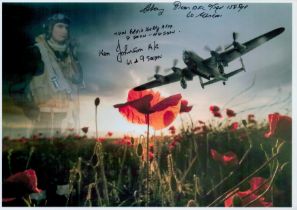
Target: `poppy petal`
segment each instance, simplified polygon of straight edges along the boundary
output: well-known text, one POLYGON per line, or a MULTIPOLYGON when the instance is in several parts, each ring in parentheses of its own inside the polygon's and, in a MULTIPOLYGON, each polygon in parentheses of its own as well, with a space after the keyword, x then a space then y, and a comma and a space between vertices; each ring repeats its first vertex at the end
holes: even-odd
POLYGON ((171 96, 164 99, 158 103, 156 104, 151 108, 151 112, 157 112, 162 111, 171 106, 176 106, 180 101, 182 97, 181 94, 178 94, 171 96))
POLYGON ((221 161, 222 159, 222 155, 215 150, 213 149, 211 149, 211 152, 210 150, 212 158, 216 161, 221 161))

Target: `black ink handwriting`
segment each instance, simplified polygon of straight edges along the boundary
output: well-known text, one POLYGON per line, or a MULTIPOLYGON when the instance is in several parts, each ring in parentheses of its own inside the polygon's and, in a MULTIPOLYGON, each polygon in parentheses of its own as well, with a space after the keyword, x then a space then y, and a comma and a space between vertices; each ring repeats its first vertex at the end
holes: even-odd
POLYGON ((119 39, 118 42, 116 49, 117 54, 118 52, 117 57, 117 61, 120 63, 122 63, 122 56, 127 56, 125 55, 136 53, 141 52, 144 50, 141 48, 135 47, 131 49, 128 49, 128 45, 126 43, 123 50, 122 50, 119 39))
POLYGON ((98 55, 101 56, 110 56, 110 53, 108 52, 106 52, 102 49, 98 51, 98 55))
POLYGON ((201 18, 206 19, 206 18, 210 19, 219 18, 223 16, 222 12, 227 10, 232 11, 237 11, 238 13, 248 8, 248 5, 246 4, 241 3, 237 4, 238 3, 230 4, 213 3, 200 5, 198 4, 193 4, 189 6, 189 4, 185 4, 180 1, 175 1, 174 3, 173 1, 173 6, 172 10, 173 10, 180 13, 185 12, 186 17, 189 18, 201 18))
POLYGON ((154 5, 156 4, 149 3, 149 4, 145 6, 146 7, 140 10, 141 13, 154 12, 158 12, 158 16, 161 16, 163 14, 164 10, 165 9, 159 9, 159 8, 154 5))

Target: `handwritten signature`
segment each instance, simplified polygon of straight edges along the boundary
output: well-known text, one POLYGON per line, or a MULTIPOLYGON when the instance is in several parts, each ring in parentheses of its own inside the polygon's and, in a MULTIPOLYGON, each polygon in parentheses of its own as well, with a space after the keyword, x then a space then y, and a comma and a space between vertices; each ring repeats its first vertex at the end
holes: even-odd
POLYGON ((153 12, 158 12, 157 14, 159 15, 157 16, 161 16, 164 12, 164 9, 159 9, 159 8, 154 5, 156 4, 150 3, 149 4, 144 7, 146 8, 141 9, 140 12, 143 13, 153 12))
POLYGON ((131 49, 128 49, 128 45, 126 44, 124 45, 124 49, 122 49, 119 39, 118 42, 116 49, 117 54, 118 52, 117 57, 117 61, 120 63, 122 63, 122 56, 125 56, 131 54, 142 52, 144 50, 141 48, 135 47, 131 49))

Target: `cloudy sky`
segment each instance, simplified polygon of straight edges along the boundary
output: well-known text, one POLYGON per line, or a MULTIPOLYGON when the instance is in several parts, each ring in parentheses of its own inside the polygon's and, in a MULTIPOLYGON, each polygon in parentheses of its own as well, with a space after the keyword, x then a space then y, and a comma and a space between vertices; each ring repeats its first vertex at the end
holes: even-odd
MULTIPOLYGON (((94 132, 94 112, 93 101, 95 97, 101 97, 101 104, 99 108, 99 130, 103 133, 109 131, 113 131, 119 134, 125 133, 138 134, 144 131, 147 127, 127 123, 117 110, 113 108, 113 104, 126 102, 128 91, 137 85, 147 82, 148 77, 153 75, 157 64, 161 67, 161 73, 165 74, 163 70, 172 67, 174 59, 178 59, 177 67, 185 68, 181 55, 184 50, 191 50, 197 53, 201 58, 207 58, 211 55, 204 49, 206 45, 213 49, 219 46, 224 46, 232 42, 232 32, 239 32, 238 42, 244 42, 279 27, 285 27, 285 31, 280 35, 250 52, 242 57, 247 71, 230 78, 224 87, 221 82, 208 86, 204 89, 200 87, 198 76, 188 83, 188 89, 181 89, 179 82, 153 89, 165 96, 179 93, 194 106, 191 115, 194 121, 201 120, 207 121, 212 118, 208 107, 214 104, 224 108, 230 108, 238 113, 237 119, 243 119, 250 113, 255 114, 257 119, 265 119, 269 113, 274 112, 291 115, 292 67, 292 9, 290 4, 269 3, 244 4, 245 9, 227 9, 228 4, 218 4, 222 9, 215 10, 208 4, 182 4, 183 8, 179 7, 175 8, 173 3, 154 4, 158 11, 140 12, 148 4, 138 3, 122 3, 104 4, 100 3, 76 4, 24 4, 8 5, 3 7, 3 15, 7 11, 6 19, 12 18, 20 11, 25 11, 21 14, 25 17, 26 24, 21 28, 28 37, 33 37, 40 33, 40 27, 48 15, 57 12, 63 12, 72 19, 71 33, 80 43, 79 54, 85 77, 85 89, 81 90, 80 101, 81 105, 80 116, 80 126, 87 126, 94 132), (130 29, 144 29, 155 26, 160 26, 169 24, 171 28, 165 31, 175 31, 169 35, 153 37, 150 32, 144 33, 147 37, 134 40, 132 35, 128 41, 126 37, 130 33, 130 29), (123 63, 118 63, 116 50, 119 41, 123 50, 126 43, 129 49, 136 47, 143 49, 142 52, 123 56, 123 63), (156 61, 145 61, 130 65, 126 65, 126 59, 135 59, 142 55, 147 56, 163 56, 156 61), (218 15, 218 18, 209 18, 195 17, 202 12, 212 15, 218 15), (153 51, 147 49, 148 45, 155 42, 159 48, 153 51), (99 56, 98 52, 102 50, 108 52, 110 56, 99 56), (115 35, 115 33, 126 31, 126 35, 115 35), (190 11, 194 17, 186 18, 190 11), (158 14, 162 8, 162 15, 158 14)), ((12 125, 11 120, 21 116, 4 115, 3 120, 4 125, 12 125)), ((229 72, 241 66, 239 60, 234 60, 225 71, 229 72)), ((177 118, 173 125, 179 126, 181 120, 177 118)), ((187 122, 189 118, 186 114, 183 118, 187 122)))

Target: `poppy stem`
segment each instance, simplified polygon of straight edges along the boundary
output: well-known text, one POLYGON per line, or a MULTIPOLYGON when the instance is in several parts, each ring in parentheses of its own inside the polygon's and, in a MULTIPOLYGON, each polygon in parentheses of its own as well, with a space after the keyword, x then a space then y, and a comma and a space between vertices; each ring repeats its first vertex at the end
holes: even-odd
POLYGON ((147 114, 147 192, 146 190, 147 195, 147 199, 146 206, 150 205, 149 204, 149 125, 150 123, 149 114, 147 114))
POLYGON ((97 122, 97 106, 95 106, 95 120, 96 134, 96 141, 98 137, 98 133, 97 122))
POLYGON ((183 119, 182 118, 181 114, 180 113, 180 117, 182 128, 182 132, 185 132, 185 128, 183 119))
POLYGON ((192 130, 194 127, 193 119, 192 118, 189 112, 188 111, 188 116, 189 116, 191 123, 192 128, 191 126, 192 130))

